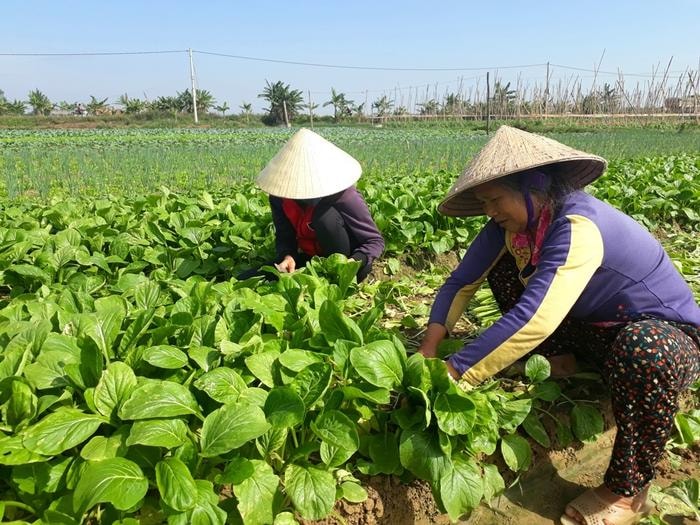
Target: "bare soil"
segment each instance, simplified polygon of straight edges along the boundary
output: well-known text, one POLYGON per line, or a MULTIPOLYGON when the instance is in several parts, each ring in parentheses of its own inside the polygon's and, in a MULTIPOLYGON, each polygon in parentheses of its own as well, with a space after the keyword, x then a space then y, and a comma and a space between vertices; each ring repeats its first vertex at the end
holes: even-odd
MULTIPOLYGON (((615 430, 610 428, 595 443, 568 447, 561 450, 536 450, 535 464, 517 482, 502 495, 494 499, 489 507, 484 505, 476 510, 462 525, 543 525, 558 524, 566 504, 587 488, 600 485, 610 456, 615 430)), ((439 510, 426 483, 417 480, 404 486, 397 478, 376 476, 366 480, 364 484, 369 496, 364 503, 352 504, 342 501, 337 504, 332 516, 324 520, 313 522, 302 521, 303 525, 446 525, 450 523, 449 518, 439 510)), ((700 477, 700 446, 683 452, 683 461, 680 469, 672 469, 666 460, 660 464, 655 484, 664 487, 676 480, 700 477)), ((689 525, 697 522, 687 518, 665 516, 665 520, 671 525, 689 525)))
MULTIPOLYGON (((505 493, 475 510, 469 518, 458 523, 465 525, 548 525, 559 524, 559 518, 567 504, 585 490, 600 485, 610 457, 615 435, 615 429, 611 406, 604 387, 596 382, 587 382, 582 385, 568 385, 567 393, 598 400, 604 417, 606 431, 593 443, 575 442, 563 448, 553 440, 553 448, 547 449, 529 439, 533 452, 532 467, 518 478, 502 464, 497 464, 508 488, 505 493)), ((352 504, 342 501, 337 504, 332 517, 316 522, 302 522, 306 525, 445 525, 451 522, 438 508, 427 483, 418 480, 404 485, 397 478, 377 476, 362 481, 368 492, 368 499, 360 504, 352 504)), ((682 460, 679 468, 673 467, 666 456, 657 467, 656 486, 665 487, 677 480, 700 477, 700 443, 693 448, 677 451, 682 460)), ((664 520, 670 525, 687 525, 698 522, 686 518, 665 516, 664 520)), ((544 423, 550 437, 555 436, 554 427, 547 418, 544 423)), ((688 408, 692 400, 689 395, 681 401, 682 410, 688 408)))

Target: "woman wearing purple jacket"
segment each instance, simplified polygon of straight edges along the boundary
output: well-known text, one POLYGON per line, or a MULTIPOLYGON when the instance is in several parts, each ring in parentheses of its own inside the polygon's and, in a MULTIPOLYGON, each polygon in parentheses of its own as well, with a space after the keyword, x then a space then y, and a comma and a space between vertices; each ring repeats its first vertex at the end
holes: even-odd
POLYGON ((442 213, 455 216, 486 215, 490 218, 457 267, 439 291, 433 305, 427 330, 419 351, 426 357, 435 357, 439 342, 450 332, 476 290, 486 279, 504 316, 447 361, 451 375, 475 385, 532 352, 549 357, 554 371, 571 371, 578 355, 596 363, 610 389, 617 432, 612 455, 602 486, 582 494, 568 505, 561 519, 564 524, 635 524, 647 511, 647 489, 672 431, 680 393, 698 379, 700 371, 700 309, 688 286, 656 239, 630 217, 579 189, 603 174, 607 161, 540 136, 503 126, 467 167, 438 208, 442 213))
MULTIPOLYGON (((373 261, 380 256, 384 249, 384 240, 372 218, 366 203, 354 185, 362 173, 360 164, 351 156, 315 133, 306 129, 301 129, 294 135, 260 173, 256 181, 258 186, 269 194, 269 199, 275 231, 276 258, 266 264, 275 265, 280 272, 290 273, 303 266, 314 256, 327 256, 337 252, 362 263, 356 277, 361 282, 371 271, 373 261)), ((251 269, 240 275, 240 279, 265 274, 257 269, 251 269)))

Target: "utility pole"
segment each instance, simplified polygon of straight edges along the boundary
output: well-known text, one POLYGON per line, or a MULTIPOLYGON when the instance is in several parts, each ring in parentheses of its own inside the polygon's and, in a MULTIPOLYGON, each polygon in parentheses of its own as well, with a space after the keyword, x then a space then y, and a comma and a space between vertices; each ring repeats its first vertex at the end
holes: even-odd
POLYGON ((193 108, 194 118, 194 122, 198 123, 197 101, 196 98, 195 77, 193 59, 192 52, 192 48, 188 49, 191 79, 191 87, 193 108))
POLYGON ((544 115, 546 116, 548 112, 549 87, 550 71, 550 64, 548 60, 546 67, 546 81, 545 90, 544 111, 544 115))
POLYGON ((489 135, 490 131, 490 76, 487 70, 486 77, 486 85, 487 83, 486 92, 486 104, 487 122, 486 126, 487 136, 489 135))
POLYGON ((310 121, 310 125, 312 130, 314 129, 313 120, 313 111, 311 95, 310 90, 308 90, 308 104, 310 121))
POLYGON ((289 121, 287 109, 286 102, 287 101, 283 100, 283 108, 285 123, 287 128, 290 128, 291 126, 289 121))

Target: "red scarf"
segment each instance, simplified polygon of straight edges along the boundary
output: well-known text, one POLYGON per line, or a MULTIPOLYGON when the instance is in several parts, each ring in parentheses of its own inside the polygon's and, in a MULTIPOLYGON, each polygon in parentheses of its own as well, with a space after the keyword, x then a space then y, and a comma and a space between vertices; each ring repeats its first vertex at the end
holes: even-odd
POLYGON ((321 255, 322 249, 317 239, 316 232, 310 227, 315 206, 302 207, 294 199, 282 199, 282 208, 284 213, 294 228, 298 247, 306 254, 310 256, 321 255))

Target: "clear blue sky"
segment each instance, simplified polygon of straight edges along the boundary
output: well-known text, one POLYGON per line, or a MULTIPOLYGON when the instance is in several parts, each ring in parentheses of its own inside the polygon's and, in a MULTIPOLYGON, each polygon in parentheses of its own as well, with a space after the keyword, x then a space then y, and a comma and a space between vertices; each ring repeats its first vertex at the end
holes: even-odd
MULTIPOLYGON (((401 68, 488 68, 507 82, 543 83, 546 67, 503 69, 497 67, 547 63, 566 65, 592 70, 603 54, 601 71, 650 74, 656 66, 663 72, 670 58, 676 76, 687 68, 697 71, 700 59, 700 0, 633 1, 591 0, 584 2, 548 1, 387 1, 375 0, 331 1, 167 1, 5 0, 0 5, 0 53, 63 53, 180 50, 186 49, 273 59, 341 65, 401 68)), ((257 97, 267 81, 281 80, 311 95, 314 103, 325 102, 332 86, 358 102, 374 100, 385 93, 393 97, 425 96, 427 83, 431 94, 458 91, 461 79, 463 90, 485 88, 485 71, 389 71, 336 69, 261 62, 194 54, 199 88, 208 89, 219 102, 227 101, 234 110, 244 101, 260 110, 265 103, 257 97)), ((30 89, 39 88, 54 101, 88 101, 91 94, 114 102, 123 93, 140 98, 174 94, 189 87, 188 57, 185 53, 160 55, 69 57, 0 57, 0 87, 8 98, 25 99, 30 89)), ((552 67, 552 82, 566 82, 578 76, 588 83, 593 73, 552 67)), ((626 84, 647 82, 647 78, 625 76, 626 84)), ((598 82, 615 81, 617 77, 601 75, 598 82)))

